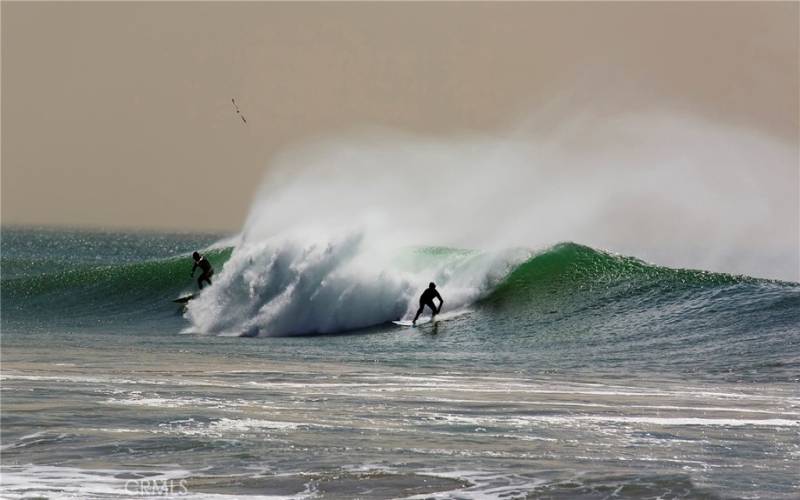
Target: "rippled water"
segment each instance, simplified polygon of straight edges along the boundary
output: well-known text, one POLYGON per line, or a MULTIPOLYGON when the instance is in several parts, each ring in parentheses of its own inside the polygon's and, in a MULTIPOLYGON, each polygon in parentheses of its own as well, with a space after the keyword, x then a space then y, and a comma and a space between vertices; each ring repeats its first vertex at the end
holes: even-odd
MULTIPOLYGON (((800 459, 800 397, 795 384, 698 383, 672 379, 612 376, 527 376, 502 369, 464 370, 452 367, 413 369, 365 360, 343 363, 271 361, 263 348, 256 355, 220 354, 223 344, 195 339, 149 347, 131 342, 85 342, 86 338, 52 348, 11 345, 4 347, 3 380, 3 490, 6 497, 97 498, 129 497, 154 484, 194 498, 274 496, 349 498, 506 497, 604 498, 615 492, 628 497, 695 498, 713 496, 791 498, 798 494, 797 464, 800 459)), ((450 334, 442 324, 439 335, 450 334)))

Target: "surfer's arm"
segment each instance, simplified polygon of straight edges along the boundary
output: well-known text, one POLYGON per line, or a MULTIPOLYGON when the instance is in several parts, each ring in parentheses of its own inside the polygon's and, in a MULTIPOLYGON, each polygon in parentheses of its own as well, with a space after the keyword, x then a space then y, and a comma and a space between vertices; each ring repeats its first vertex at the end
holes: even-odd
POLYGON ((442 306, 444 301, 443 300, 440 294, 437 291, 436 299, 437 297, 440 302, 440 303, 438 307, 438 311, 441 311, 442 306))
POLYGON ((193 277, 195 271, 198 266, 197 262, 195 262, 192 268, 191 275, 193 277))

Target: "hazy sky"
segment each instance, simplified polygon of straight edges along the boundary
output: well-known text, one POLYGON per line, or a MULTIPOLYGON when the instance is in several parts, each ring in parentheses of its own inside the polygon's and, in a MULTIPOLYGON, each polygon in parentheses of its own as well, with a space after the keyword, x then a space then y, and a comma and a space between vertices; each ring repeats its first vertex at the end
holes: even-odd
POLYGON ((566 112, 588 109, 611 115, 646 109, 669 109, 759 131, 795 147, 798 140, 798 79, 800 3, 771 3, 400 3, 2 3, 2 223, 25 224, 236 230, 241 227, 259 182, 272 157, 285 148, 366 125, 378 125, 432 137, 452 137, 475 132, 501 135, 527 116, 557 100, 566 112), (230 102, 235 97, 249 124, 240 122, 230 102))

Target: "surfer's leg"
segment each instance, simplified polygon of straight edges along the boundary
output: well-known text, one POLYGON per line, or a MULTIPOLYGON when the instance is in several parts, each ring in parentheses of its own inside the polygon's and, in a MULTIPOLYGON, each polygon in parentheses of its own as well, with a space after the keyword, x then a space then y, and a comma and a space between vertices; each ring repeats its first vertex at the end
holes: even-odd
POLYGON ((422 313, 424 309, 425 305, 423 304, 421 304, 416 314, 412 323, 415 323, 419 317, 422 313))
POLYGON ((212 284, 210 277, 211 277, 212 273, 203 273, 198 279, 198 285, 201 290, 203 287, 203 283, 204 281, 208 283, 208 286, 212 284))
POLYGON ((436 307, 433 302, 430 302, 426 304, 432 311, 432 315, 431 318, 433 319, 436 315, 438 311, 436 307))

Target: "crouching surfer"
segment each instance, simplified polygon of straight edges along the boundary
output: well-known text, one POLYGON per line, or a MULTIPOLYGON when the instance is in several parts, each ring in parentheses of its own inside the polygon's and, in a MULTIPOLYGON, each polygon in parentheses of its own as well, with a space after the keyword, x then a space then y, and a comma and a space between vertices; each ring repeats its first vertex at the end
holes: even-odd
POLYGON ((436 314, 440 311, 444 301, 436 289, 435 283, 431 282, 428 287, 421 295, 419 301, 419 308, 413 321, 412 324, 416 324, 417 320, 424 310, 425 306, 428 306, 432 311, 431 321, 433 321, 436 314), (433 301, 435 299, 439 299, 439 304, 438 309, 433 301))
POLYGON ((196 251, 192 255, 194 260, 194 264, 192 269, 191 276, 194 277, 195 270, 199 267, 202 272, 197 281, 199 289, 203 289, 203 283, 207 282, 210 286, 212 283, 210 279, 214 272, 213 268, 207 258, 196 251))

